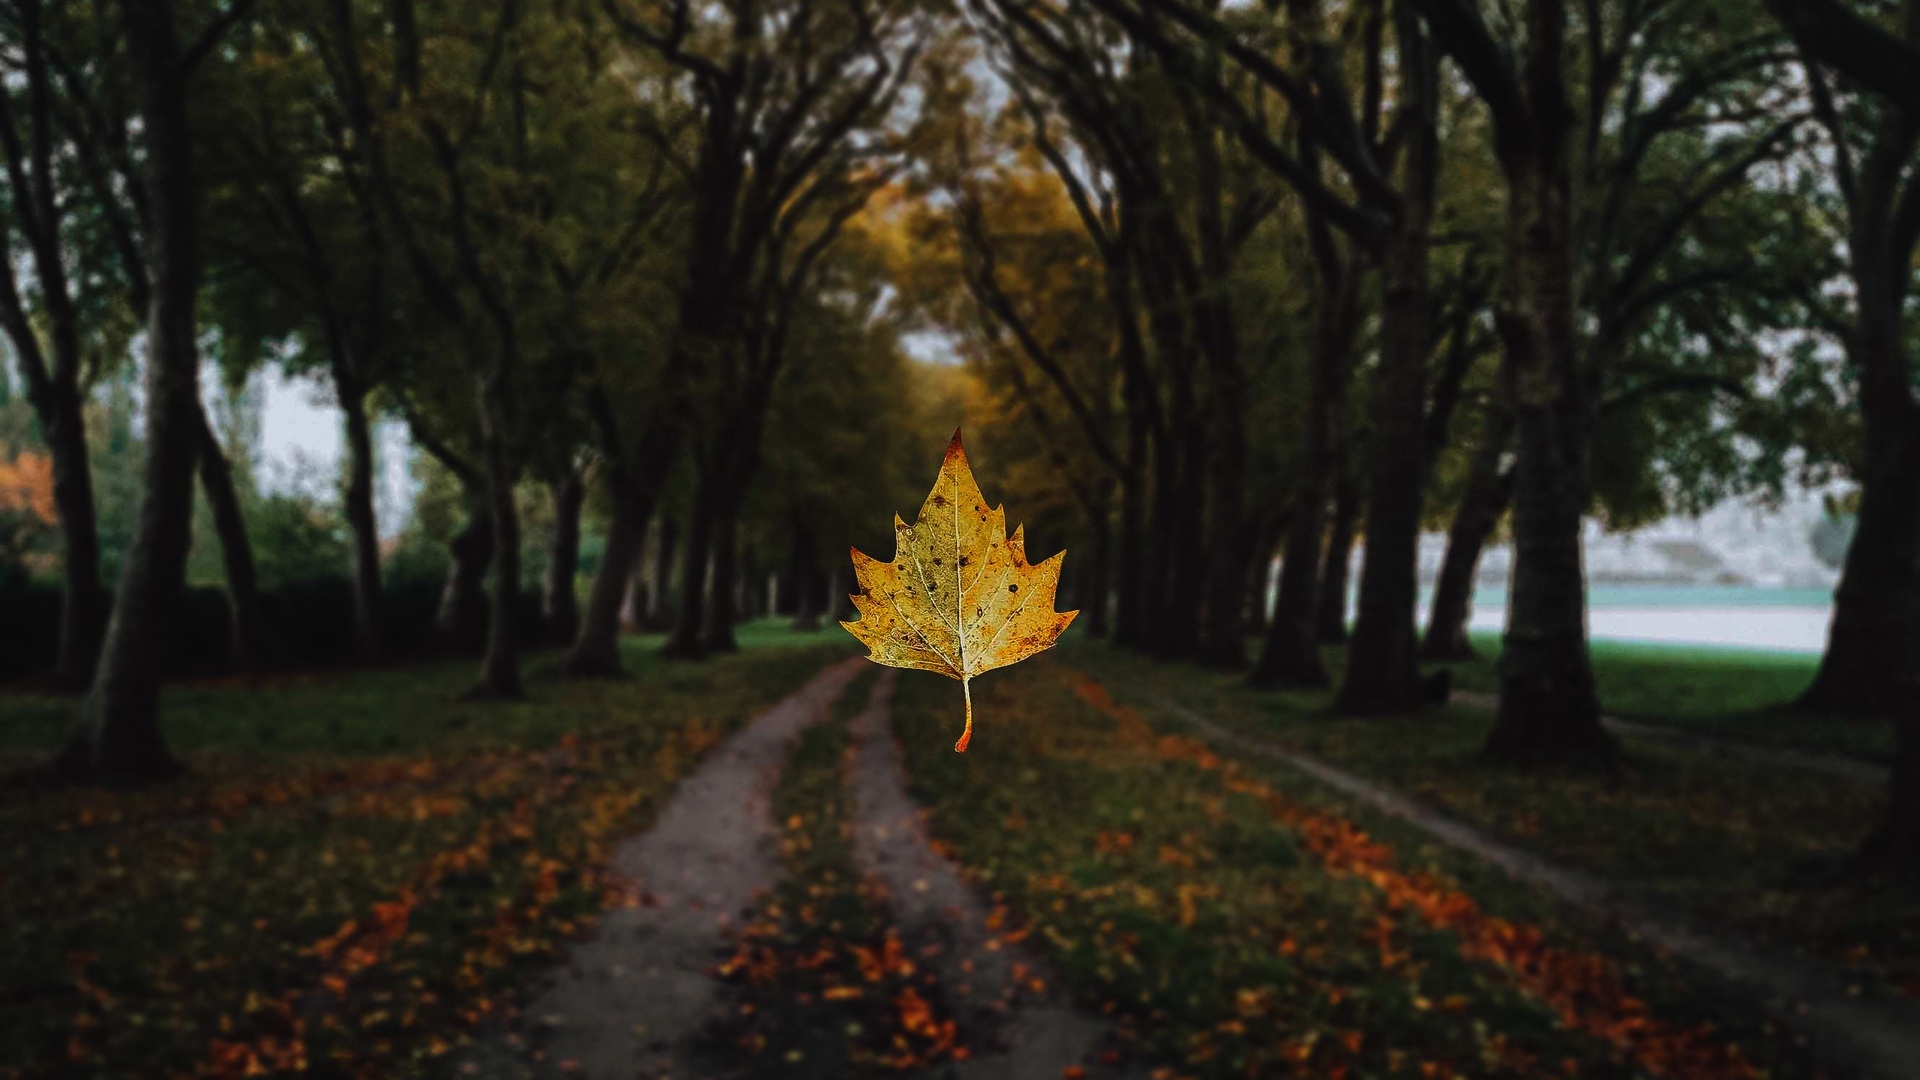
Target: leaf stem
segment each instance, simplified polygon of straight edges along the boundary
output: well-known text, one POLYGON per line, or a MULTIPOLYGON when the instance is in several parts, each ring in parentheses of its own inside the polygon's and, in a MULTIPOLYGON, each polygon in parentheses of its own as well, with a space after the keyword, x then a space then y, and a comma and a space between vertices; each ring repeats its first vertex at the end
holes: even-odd
POLYGON ((961 736, 954 747, 956 753, 966 753, 971 738, 973 722, 970 686, 970 680, 964 676, 962 680, 965 700, 965 727, 961 736))

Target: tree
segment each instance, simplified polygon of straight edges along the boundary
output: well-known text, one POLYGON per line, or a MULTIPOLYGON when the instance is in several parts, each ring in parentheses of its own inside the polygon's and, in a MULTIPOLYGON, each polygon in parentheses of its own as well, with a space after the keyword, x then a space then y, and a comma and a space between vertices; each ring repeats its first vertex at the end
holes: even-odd
POLYGON ((142 504, 132 546, 126 557, 93 686, 84 707, 82 723, 56 767, 71 778, 111 784, 163 777, 179 770, 160 730, 158 700, 161 648, 182 582, 189 538, 193 469, 206 438, 199 402, 196 307, 200 273, 198 185, 188 112, 188 81, 194 67, 244 7, 229 8, 189 45, 181 47, 172 0, 125 0, 122 21, 138 94, 148 215, 147 446, 142 504))
POLYGON ((18 85, 10 80, 0 93, 0 149, 5 151, 7 176, 5 218, 0 224, 0 317, 51 456, 62 544, 63 605, 55 683, 76 690, 90 681, 106 600, 100 580, 100 546, 82 408, 85 394, 81 320, 68 260, 75 192, 64 189, 63 171, 55 166, 66 138, 58 126, 50 30, 92 31, 86 19, 73 28, 66 12, 55 10, 56 25, 50 29, 42 0, 18 0, 5 13, 9 33, 18 43, 23 67, 24 117, 19 117, 18 85), (33 292, 22 289, 17 272, 23 262, 12 245, 23 242, 36 279, 33 292), (45 338, 36 325, 36 306, 44 318, 45 338))
POLYGON ((1835 3, 1769 0, 1803 51, 1802 67, 1816 116, 1830 143, 1832 179, 1840 197, 1846 239, 1847 271, 1854 287, 1853 314, 1836 328, 1857 378, 1863 431, 1858 522, 1842 572, 1829 641, 1819 672, 1800 705, 1825 710, 1886 712, 1894 717, 1897 742, 1887 814, 1858 852, 1856 866, 1866 872, 1910 875, 1920 868, 1920 581, 1914 562, 1920 555, 1920 500, 1911 483, 1920 455, 1906 312, 1916 244, 1920 242, 1920 177, 1913 164, 1920 142, 1920 95, 1913 94, 1911 57, 1920 54, 1920 3, 1906 0, 1898 7, 1897 35, 1835 3), (1868 89, 1866 98, 1846 108, 1828 82, 1827 65, 1868 89))
POLYGON ((1613 761, 1618 750, 1601 725, 1585 638, 1585 590, 1579 535, 1590 492, 1591 441, 1600 390, 1645 319, 1679 297, 1738 275, 1729 267, 1697 267, 1691 274, 1667 273, 1701 215, 1763 160, 1778 156, 1800 118, 1764 108, 1779 51, 1768 38, 1729 31, 1719 22, 1643 38, 1651 12, 1637 4, 1592 7, 1584 37, 1585 99, 1575 106, 1565 0, 1528 0, 1522 20, 1524 47, 1514 48, 1465 0, 1414 0, 1414 5, 1490 112, 1494 151, 1507 185, 1506 286, 1496 316, 1505 355, 1503 393, 1515 427, 1513 526, 1516 554, 1502 667, 1501 707, 1486 752, 1509 762, 1613 761), (1672 137, 1695 131, 1697 117, 1729 103, 1748 121, 1697 159, 1678 184, 1644 184, 1672 137), (1590 213, 1575 217, 1576 187, 1590 213), (1576 310, 1593 330, 1582 333, 1576 310))
POLYGON ((891 137, 884 126, 914 61, 916 10, 905 3, 860 0, 843 10, 797 2, 776 15, 760 6, 730 2, 705 12, 697 24, 688 0, 672 0, 663 27, 612 4, 607 8, 624 40, 669 65, 695 101, 693 160, 677 163, 689 186, 690 223, 670 366, 675 381, 669 407, 693 412, 701 429, 692 451, 699 481, 684 540, 684 578, 668 654, 687 659, 734 648, 729 592, 736 577, 738 515, 759 462, 767 410, 783 363, 793 309, 843 225, 893 175, 891 137))

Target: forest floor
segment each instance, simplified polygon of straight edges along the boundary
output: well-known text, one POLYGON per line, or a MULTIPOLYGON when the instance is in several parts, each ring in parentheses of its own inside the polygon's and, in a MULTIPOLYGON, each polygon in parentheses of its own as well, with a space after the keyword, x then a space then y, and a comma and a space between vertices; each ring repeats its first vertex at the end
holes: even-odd
MULTIPOLYGON (((1279 762, 1197 739, 1190 718, 1320 757, 1550 861, 1843 972, 1862 995, 1920 995, 1920 899, 1804 885, 1862 833, 1877 809, 1873 790, 1638 741, 1622 778, 1512 777, 1474 762, 1488 714, 1460 707, 1405 720, 1331 721, 1321 695, 1259 694, 1195 667, 1148 665, 1082 639, 977 683, 973 749, 955 756, 961 696, 948 680, 845 663, 851 645, 762 623, 745 629, 743 653, 698 666, 664 663, 646 638, 629 643, 630 681, 566 684, 536 662, 526 705, 461 702, 469 665, 171 689, 171 731, 196 771, 180 784, 131 796, 19 790, 0 797, 0 1076, 320 1074, 338 1076, 597 1075, 594 1043, 670 1061, 671 1075, 724 1077, 1141 1078, 1380 1075, 1829 1076, 1803 1038, 1686 962, 1279 762), (607 1010, 609 986, 651 966, 678 972, 655 1009, 607 1010)), ((66 702, 0 696, 0 729, 22 760, 58 744, 66 702)))

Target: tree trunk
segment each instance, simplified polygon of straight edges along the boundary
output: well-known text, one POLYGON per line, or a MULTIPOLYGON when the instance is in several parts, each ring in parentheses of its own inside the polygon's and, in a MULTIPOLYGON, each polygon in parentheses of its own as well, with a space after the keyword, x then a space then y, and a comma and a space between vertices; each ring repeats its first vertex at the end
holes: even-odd
POLYGON ((1273 614, 1267 625, 1261 651, 1248 683, 1259 688, 1320 688, 1329 684, 1314 633, 1314 600, 1321 533, 1324 517, 1321 505, 1324 494, 1314 480, 1303 480, 1302 501, 1293 508, 1282 558, 1279 586, 1273 614))
POLYGON ((580 518, 585 496, 584 480, 577 468, 550 486, 554 516, 548 539, 546 572, 544 576, 542 614, 548 641, 556 643, 572 642, 578 629, 579 615, 575 587, 580 545, 580 518))
POLYGON ((1323 560, 1316 598, 1315 637, 1322 644, 1345 644, 1348 640, 1347 612, 1351 565, 1361 503, 1353 483, 1344 477, 1336 485, 1333 519, 1323 560))
POLYGON ((231 467, 208 422, 203 409, 195 409, 203 441, 198 462, 200 485, 209 503, 222 556, 230 614, 230 664, 237 671, 256 671, 266 659, 268 630, 262 613, 257 581, 257 572, 231 467))
POLYGON ((343 381, 337 372, 335 379, 346 421, 346 460, 347 476, 343 494, 344 510, 350 534, 356 641, 360 654, 367 659, 378 656, 385 650, 379 542, 375 507, 373 439, 364 394, 351 380, 343 381))
POLYGON ((1858 521, 1836 592, 1828 643, 1817 676, 1798 704, 1811 711, 1853 714, 1893 714, 1904 702, 1902 681, 1911 652, 1907 644, 1915 632, 1908 598, 1916 590, 1916 559, 1920 557, 1920 492, 1915 489, 1916 468, 1920 468, 1920 443, 1905 346, 1903 309, 1908 256, 1889 250, 1880 214, 1872 214, 1854 232, 1851 255, 1858 313, 1849 357, 1859 372, 1865 453, 1858 521))
POLYGON ((1431 603, 1428 627, 1422 643, 1421 660, 1436 662, 1468 661, 1477 655, 1467 631, 1479 560, 1486 542, 1505 513, 1512 494, 1512 474, 1499 469, 1512 431, 1511 414, 1495 405, 1486 419, 1461 501, 1449 531, 1448 542, 1431 603))
POLYGON ((466 524, 450 543, 450 566, 436 616, 436 628, 451 648, 463 653, 479 652, 484 639, 487 604, 483 587, 493 557, 495 536, 490 510, 481 492, 468 491, 469 516, 466 524))
POLYGON ((63 588, 62 617, 54 682, 62 691, 84 690, 93 675, 102 622, 107 603, 100 576, 100 549, 96 511, 80 396, 76 391, 56 387, 41 418, 53 468, 53 494, 61 528, 63 588))
MULTIPOLYGON (((1909 695, 1898 709, 1895 758, 1890 771, 1888 807, 1885 816, 1856 856, 1856 866, 1866 874, 1911 880, 1920 877, 1920 693, 1910 684, 1907 688, 1909 695)), ((1920 656, 1909 662, 1920 663, 1920 656)))
POLYGON ((632 560, 619 611, 619 624, 622 631, 637 631, 643 628, 646 613, 652 604, 644 560, 645 547, 643 543, 632 560))
POLYGON ((712 560, 702 640, 705 653, 729 653, 739 650, 733 630, 744 606, 739 595, 741 579, 737 547, 736 520, 732 509, 724 509, 717 516, 713 527, 711 544, 712 560))
MULTIPOLYGON (((1121 491, 1115 643, 1130 648, 1145 648, 1148 637, 1147 621, 1149 608, 1146 598, 1149 578, 1145 526, 1147 508, 1146 467, 1149 427, 1143 406, 1130 400, 1128 412, 1128 448, 1121 491)), ((1134 389, 1135 378, 1130 373, 1126 378, 1129 399, 1137 396, 1134 389)))
POLYGON ((1174 433, 1166 465, 1158 470, 1165 479, 1156 492, 1156 568, 1157 572, 1153 650, 1162 659, 1189 659, 1198 652, 1202 593, 1203 529, 1205 482, 1204 437, 1192 421, 1183 421, 1174 433))
POLYGON ((1264 635, 1270 614, 1269 595, 1277 584, 1274 568, 1274 556, 1280 538, 1285 535, 1289 522, 1285 513, 1277 515, 1264 513, 1250 535, 1245 563, 1242 608, 1242 622, 1252 632, 1264 635))
POLYGON ((671 593, 677 532, 676 522, 662 515, 659 522, 658 543, 652 568, 646 622, 648 629, 667 629, 672 623, 673 611, 671 593))
MULTIPOLYGON (((631 581, 637 578, 646 525, 653 509, 654 487, 630 483, 629 475, 608 470, 609 495, 614 512, 601 561, 592 586, 585 614, 564 668, 567 674, 574 677, 613 677, 622 672, 618 649, 620 606, 631 581)), ((670 528, 663 528, 663 537, 670 537, 670 528)))
POLYGON ((792 556, 787 587, 790 594, 794 630, 798 632, 818 632, 821 628, 822 604, 823 597, 819 579, 819 554, 812 530, 801 521, 796 519, 794 527, 792 556))
POLYGON ((1516 441, 1512 520, 1515 555, 1500 671, 1501 695, 1496 720, 1484 749, 1489 759, 1510 764, 1613 764, 1618 748, 1603 726, 1587 643, 1581 529, 1587 494, 1588 405, 1575 359, 1569 172, 1562 134, 1547 133, 1531 152, 1508 163, 1510 265, 1506 298, 1497 317, 1507 356, 1503 371, 1504 393, 1513 411, 1516 441))
POLYGON ((1085 566, 1085 596, 1083 606, 1086 612, 1086 633, 1089 638, 1104 639, 1109 635, 1110 569, 1111 529, 1107 519, 1108 509, 1103 503, 1093 508, 1089 515, 1089 550, 1085 566))
POLYGON ((162 652, 182 585, 190 539, 194 464, 200 448, 196 307, 200 270, 197 214, 200 189, 194 170, 185 78, 176 38, 172 0, 123 0, 122 9, 146 152, 143 165, 148 204, 148 263, 151 292, 148 312, 147 441, 141 505, 82 723, 57 766, 68 777, 113 785, 172 775, 181 768, 167 747, 159 723, 159 690, 162 652))
POLYGON ((663 649, 668 657, 680 659, 697 660, 705 657, 704 636, 715 514, 708 483, 704 479, 696 492, 690 516, 681 560, 680 589, 673 629, 663 649))
POLYGON ((1382 263, 1382 343, 1373 407, 1375 424, 1364 555, 1356 618, 1345 674, 1333 707, 1339 715, 1371 715, 1410 711, 1422 705, 1416 657, 1415 611, 1418 597, 1417 558, 1425 472, 1425 371, 1428 349, 1428 221, 1432 212, 1430 194, 1420 196, 1418 175, 1431 172, 1433 150, 1430 134, 1410 136, 1407 194, 1402 223, 1390 239, 1382 263))
POLYGON ((519 518, 514 492, 515 478, 497 431, 485 432, 486 487, 493 533, 493 563, 487 645, 479 679, 472 692, 475 697, 510 700, 524 697, 520 660, 519 597, 521 567, 521 538, 519 518))

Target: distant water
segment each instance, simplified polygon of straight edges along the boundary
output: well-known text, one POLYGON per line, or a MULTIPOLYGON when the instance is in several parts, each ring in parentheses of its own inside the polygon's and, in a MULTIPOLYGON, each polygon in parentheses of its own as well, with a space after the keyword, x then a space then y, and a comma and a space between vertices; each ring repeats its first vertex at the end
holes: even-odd
MULTIPOLYGON (((1601 586, 1589 590, 1589 636, 1601 640, 1719 646, 1817 654, 1823 650, 1832 610, 1831 592, 1818 589, 1769 589, 1735 586, 1601 586)), ((1506 588, 1493 587, 1476 590, 1470 628, 1497 632, 1505 626, 1506 588)), ((1423 593, 1421 612, 1424 621, 1430 594, 1423 593)))

